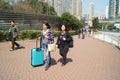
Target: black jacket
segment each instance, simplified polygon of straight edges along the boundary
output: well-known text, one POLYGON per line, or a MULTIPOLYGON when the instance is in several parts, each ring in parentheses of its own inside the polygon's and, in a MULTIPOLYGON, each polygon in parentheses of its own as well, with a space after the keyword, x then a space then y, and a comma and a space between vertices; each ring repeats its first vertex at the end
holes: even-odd
POLYGON ((64 37, 67 39, 65 40, 60 39, 61 33, 61 31, 58 35, 57 43, 56 43, 58 46, 59 49, 59 46, 64 45, 69 45, 70 39, 71 41, 71 37, 69 33, 69 32, 66 31, 64 35, 64 37))

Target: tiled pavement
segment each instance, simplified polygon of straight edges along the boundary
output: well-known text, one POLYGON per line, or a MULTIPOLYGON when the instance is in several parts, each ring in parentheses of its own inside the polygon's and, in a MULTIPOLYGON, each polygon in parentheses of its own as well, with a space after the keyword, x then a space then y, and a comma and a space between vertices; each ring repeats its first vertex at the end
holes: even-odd
POLYGON ((61 61, 59 53, 59 52, 57 49, 55 52, 51 53, 52 58, 52 66, 48 69, 50 70, 46 71, 44 70, 45 66, 33 67, 31 65, 31 60, 30 62, 31 56, 31 48, 35 47, 35 40, 27 41, 20 41, 19 43, 24 46, 25 46, 25 49, 20 49, 13 51, 9 51, 10 47, 10 42, 2 43, 0 43, 0 80, 120 80, 120 50, 113 45, 91 38, 87 38, 83 40, 82 39, 78 39, 76 35, 74 38, 75 43, 74 44, 74 48, 69 50, 68 57, 68 62, 63 68, 61 65, 60 61, 61 61))

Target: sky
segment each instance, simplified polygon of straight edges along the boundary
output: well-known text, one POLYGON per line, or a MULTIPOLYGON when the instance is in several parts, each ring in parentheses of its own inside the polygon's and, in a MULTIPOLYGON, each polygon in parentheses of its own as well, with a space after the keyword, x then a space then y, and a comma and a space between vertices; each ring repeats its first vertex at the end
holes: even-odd
MULTIPOLYGON (((91 2, 95 4, 95 13, 100 14, 104 14, 105 12, 106 6, 110 5, 109 4, 109 0, 83 0, 84 2, 84 13, 87 14, 89 13, 89 3, 91 2)), ((14 0, 16 1, 18 0, 14 0)))
POLYGON ((89 13, 89 3, 91 2, 95 4, 95 13, 100 14, 104 14, 105 12, 106 6, 109 6, 109 0, 84 0, 84 13, 89 13))

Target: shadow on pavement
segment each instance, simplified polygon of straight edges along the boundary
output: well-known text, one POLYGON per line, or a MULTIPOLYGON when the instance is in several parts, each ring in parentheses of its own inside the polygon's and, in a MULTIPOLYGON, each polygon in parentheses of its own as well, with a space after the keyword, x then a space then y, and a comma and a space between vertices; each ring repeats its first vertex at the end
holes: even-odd
POLYGON ((25 47, 23 46, 19 46, 21 47, 17 47, 13 50, 25 49, 25 47))
POLYGON ((119 51, 120 49, 118 46, 115 46, 119 51))
POLYGON ((25 49, 25 47, 23 46, 21 46, 19 47, 14 49, 25 49))
MULTIPOLYGON (((67 63, 72 62, 74 61, 70 58, 67 58, 67 63)), ((63 59, 61 58, 56 62, 58 62, 62 63, 63 59)))
POLYGON ((57 64, 56 60, 53 58, 51 60, 51 64, 52 66, 57 64))
POLYGON ((21 49, 25 49, 25 47, 23 46, 19 46, 21 47, 17 47, 13 50, 12 49, 8 51, 13 51, 17 50, 21 49))

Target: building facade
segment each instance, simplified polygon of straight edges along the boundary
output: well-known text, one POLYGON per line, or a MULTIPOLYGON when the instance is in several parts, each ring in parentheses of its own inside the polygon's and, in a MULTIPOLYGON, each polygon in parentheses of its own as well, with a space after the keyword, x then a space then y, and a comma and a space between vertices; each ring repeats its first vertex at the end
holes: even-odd
POLYGON ((117 2, 116 6, 117 4, 116 9, 117 9, 116 12, 117 16, 116 17, 120 18, 120 0, 116 0, 116 4, 117 2))
POLYGON ((54 0, 45 0, 48 4, 54 7, 54 0))
POLYGON ((54 0, 54 8, 58 15, 59 16, 61 16, 64 11, 64 0, 54 0))
POLYGON ((80 16, 83 17, 84 15, 83 16, 84 12, 84 0, 80 0, 80 16))
POLYGON ((106 6, 106 9, 105 14, 107 20, 109 17, 109 6, 106 6))
POLYGON ((73 15, 77 17, 78 17, 79 20, 81 16, 82 18, 83 12, 83 0, 54 0, 54 6, 56 13, 57 11, 58 16, 61 16, 62 13, 67 12, 68 12, 73 15))
POLYGON ((92 19, 95 17, 95 7, 94 3, 91 2, 89 6, 90 6, 89 9, 89 18, 92 19))
POLYGON ((117 11, 117 2, 116 1, 118 0, 110 0, 109 3, 109 18, 116 18, 117 13, 116 9, 117 11))

